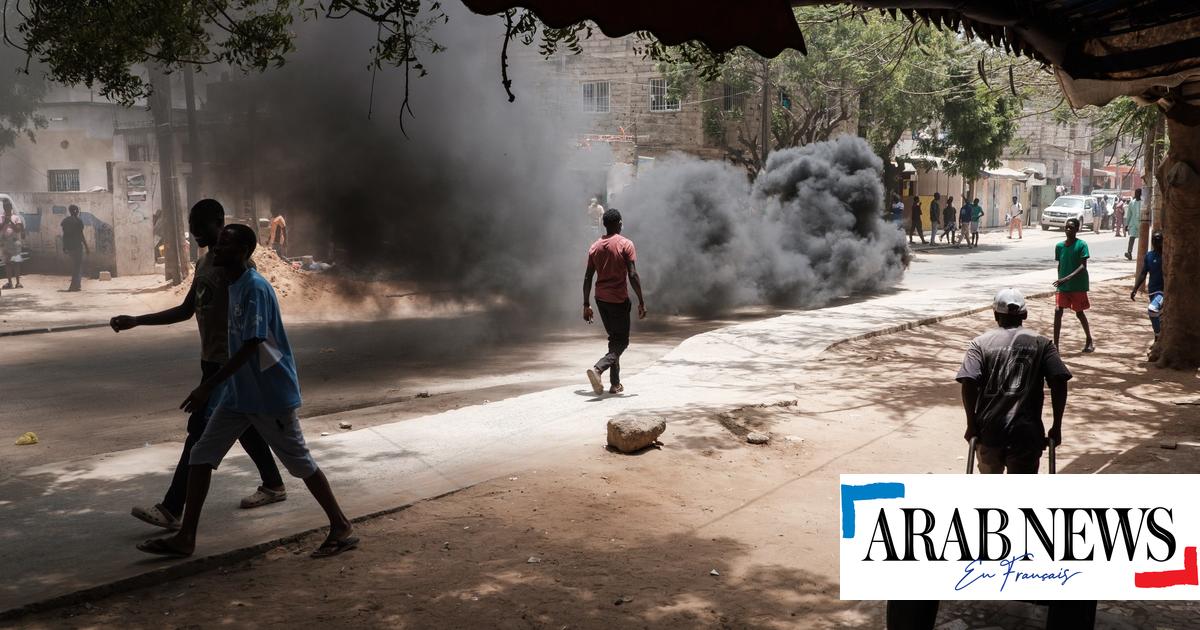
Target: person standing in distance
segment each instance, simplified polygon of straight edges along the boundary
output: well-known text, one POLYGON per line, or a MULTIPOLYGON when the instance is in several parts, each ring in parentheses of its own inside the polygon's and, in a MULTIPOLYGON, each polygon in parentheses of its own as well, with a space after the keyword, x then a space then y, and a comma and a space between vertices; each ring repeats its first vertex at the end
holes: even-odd
POLYGON ((1055 258, 1058 263, 1058 279, 1052 284, 1057 289, 1054 328, 1054 344, 1058 348, 1064 308, 1073 310, 1080 322, 1086 337, 1084 353, 1094 352, 1094 345, 1089 323, 1085 311, 1091 306, 1088 298, 1089 280, 1087 265, 1090 254, 1087 244, 1076 236, 1080 228, 1080 222, 1076 219, 1069 219, 1065 224, 1066 240, 1057 244, 1055 250, 1055 258))

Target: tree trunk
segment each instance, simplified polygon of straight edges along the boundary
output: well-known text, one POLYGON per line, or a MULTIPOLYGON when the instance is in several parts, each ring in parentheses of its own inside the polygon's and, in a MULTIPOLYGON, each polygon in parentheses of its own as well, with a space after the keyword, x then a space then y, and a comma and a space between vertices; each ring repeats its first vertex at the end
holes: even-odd
POLYGON ((1200 367, 1200 299, 1200 258, 1193 249, 1200 240, 1200 150, 1200 126, 1190 126, 1168 119, 1170 147, 1159 169, 1160 196, 1163 210, 1165 294, 1169 303, 1164 310, 1159 367, 1192 370, 1200 367))
POLYGON ((882 211, 885 221, 891 222, 891 207, 895 196, 899 194, 899 179, 901 171, 894 158, 886 158, 884 162, 883 180, 885 189, 884 202, 882 211))
POLYGON ((772 110, 770 90, 770 60, 765 57, 762 61, 762 84, 763 96, 760 114, 762 119, 760 122, 761 126, 760 136, 761 146, 760 150, 762 169, 765 170, 767 158, 770 152, 769 143, 771 124, 771 116, 772 110))
POLYGON ((172 104, 170 79, 156 64, 150 64, 151 90, 151 112, 154 121, 160 178, 160 199, 162 206, 165 234, 165 278, 173 284, 180 284, 188 275, 187 262, 183 255, 182 234, 185 223, 179 212, 177 177, 175 165, 174 132, 172 125, 172 104))
POLYGON ((1154 212, 1154 204, 1156 200, 1155 189, 1157 188, 1156 171, 1159 160, 1159 138, 1161 122, 1163 115, 1159 110, 1157 120, 1147 129, 1143 143, 1143 151, 1145 158, 1145 167, 1143 205, 1139 223, 1135 228, 1138 239, 1137 245, 1136 276, 1140 278, 1152 228, 1151 224, 1152 220, 1157 221, 1161 212, 1154 212))

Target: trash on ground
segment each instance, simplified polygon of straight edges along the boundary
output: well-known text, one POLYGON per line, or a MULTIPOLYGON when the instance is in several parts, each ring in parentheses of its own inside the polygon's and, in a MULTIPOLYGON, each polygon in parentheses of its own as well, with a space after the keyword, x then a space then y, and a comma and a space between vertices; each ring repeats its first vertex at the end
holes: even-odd
POLYGON ((15 445, 19 446, 26 445, 34 445, 39 443, 39 440, 35 433, 31 432, 26 432, 16 439, 15 445))

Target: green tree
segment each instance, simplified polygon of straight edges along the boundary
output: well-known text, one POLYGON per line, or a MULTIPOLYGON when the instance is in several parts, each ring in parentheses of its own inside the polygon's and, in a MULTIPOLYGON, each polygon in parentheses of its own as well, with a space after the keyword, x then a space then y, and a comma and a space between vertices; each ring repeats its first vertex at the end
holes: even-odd
POLYGON ((949 83, 939 118, 940 128, 919 141, 920 149, 929 154, 945 158, 944 169, 953 174, 961 174, 971 182, 986 168, 999 166, 999 157, 1013 138, 1016 130, 1016 119, 1021 109, 1018 98, 992 89, 974 80, 971 70, 960 67, 949 78, 949 83))

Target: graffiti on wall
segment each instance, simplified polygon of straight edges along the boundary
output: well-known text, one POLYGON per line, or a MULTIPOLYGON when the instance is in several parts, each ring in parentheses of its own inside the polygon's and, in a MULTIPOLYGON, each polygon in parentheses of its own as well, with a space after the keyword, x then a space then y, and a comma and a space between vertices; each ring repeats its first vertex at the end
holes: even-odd
POLYGON ((115 251, 113 227, 89 212, 81 212, 81 218, 85 226, 93 226, 95 235, 95 247, 98 254, 112 255, 115 251))

